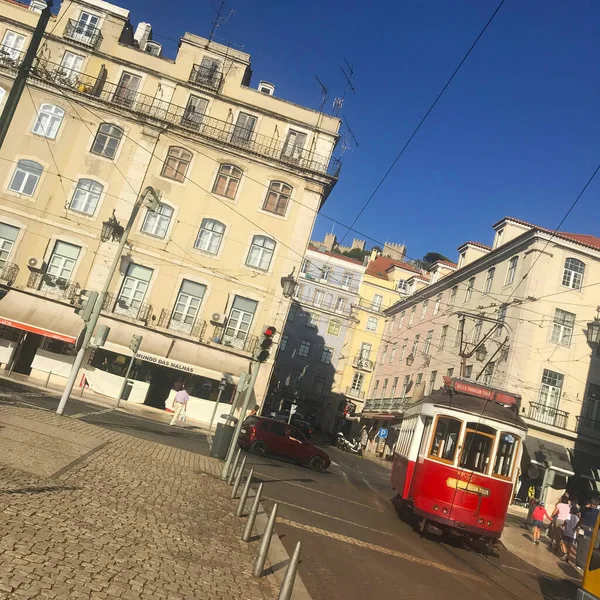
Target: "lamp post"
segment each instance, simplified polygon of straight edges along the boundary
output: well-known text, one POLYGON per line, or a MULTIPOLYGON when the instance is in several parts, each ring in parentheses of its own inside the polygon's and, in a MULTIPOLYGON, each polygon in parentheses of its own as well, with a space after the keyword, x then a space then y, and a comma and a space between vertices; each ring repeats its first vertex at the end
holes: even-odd
POLYGON ((56 412, 60 415, 63 414, 66 403, 70 396, 78 373, 80 369, 100 315, 108 289, 121 260, 121 256, 136 218, 143 203, 151 211, 156 211, 160 205, 161 194, 151 186, 147 186, 136 200, 125 229, 119 224, 113 212, 112 218, 102 224, 101 241, 115 240, 119 242, 116 253, 105 279, 104 284, 95 304, 89 320, 86 326, 83 341, 77 353, 68 379, 56 412))
POLYGON ((597 309, 597 315, 594 320, 588 323, 586 333, 588 344, 596 349, 600 344, 600 306, 597 309))
POLYGON ((280 281, 283 289, 283 293, 284 297, 288 298, 292 298, 295 292, 297 285, 298 285, 294 277, 295 267, 294 267, 291 273, 285 277, 282 277, 280 281))
POLYGON ((410 368, 414 362, 414 356, 411 352, 406 358, 406 363, 410 368))
POLYGON ((484 361, 488 353, 487 349, 484 344, 480 344, 477 348, 475 352, 475 356, 477 361, 482 362, 484 361))

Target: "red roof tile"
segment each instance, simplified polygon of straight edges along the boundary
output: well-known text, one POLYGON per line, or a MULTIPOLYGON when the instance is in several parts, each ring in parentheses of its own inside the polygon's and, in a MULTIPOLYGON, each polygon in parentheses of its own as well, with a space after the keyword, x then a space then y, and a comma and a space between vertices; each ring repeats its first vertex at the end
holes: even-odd
POLYGON ((459 250, 463 248, 468 245, 472 245, 481 248, 485 250, 491 251, 492 249, 491 247, 481 243, 473 241, 468 241, 459 246, 458 249, 459 250))
POLYGON ((387 271, 393 267, 401 268, 417 274, 420 272, 419 269, 407 263, 399 261, 387 257, 379 256, 374 260, 369 262, 367 267, 366 274, 386 280, 389 280, 387 271))
POLYGON ((363 262, 359 260, 339 254, 332 252, 318 250, 320 249, 314 246, 309 245, 308 249, 331 257, 363 266, 363 262))
POLYGON ((458 267, 457 266, 457 263, 445 260, 437 260, 439 261, 435 261, 432 266, 437 265, 435 264, 440 264, 454 268, 458 267))

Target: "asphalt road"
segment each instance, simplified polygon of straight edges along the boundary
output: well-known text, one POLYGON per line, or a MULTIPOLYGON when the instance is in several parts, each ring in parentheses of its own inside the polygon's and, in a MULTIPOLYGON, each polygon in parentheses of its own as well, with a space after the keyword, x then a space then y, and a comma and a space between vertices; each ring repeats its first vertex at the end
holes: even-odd
MULTIPOLYGON (((264 482, 265 504, 269 510, 278 501, 277 530, 288 553, 292 553, 297 541, 303 542, 300 574, 313 600, 416 599, 442 598, 446 600, 463 600, 468 597, 486 600, 575 600, 576 587, 558 572, 555 579, 538 571, 501 548, 497 556, 485 557, 459 542, 444 541, 434 536, 421 538, 415 531, 412 523, 400 519, 390 501, 394 494, 389 482, 389 469, 379 463, 327 447, 333 462, 328 472, 321 473, 274 458, 248 455, 248 467, 254 467, 258 480, 264 482)), ((71 399, 64 413, 96 425, 155 442, 207 455, 208 445, 204 436, 191 428, 170 427, 165 423, 109 409, 83 400, 71 399)), ((12 403, 49 410, 57 410, 58 398, 36 389, 8 380, 0 380, 0 403, 12 403)))

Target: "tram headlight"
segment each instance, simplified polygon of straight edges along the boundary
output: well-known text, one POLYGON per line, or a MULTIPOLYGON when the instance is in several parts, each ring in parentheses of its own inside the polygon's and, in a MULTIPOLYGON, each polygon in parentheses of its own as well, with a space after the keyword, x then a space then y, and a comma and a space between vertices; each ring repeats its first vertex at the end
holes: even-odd
POLYGON ((484 524, 485 522, 483 518, 480 518, 479 521, 480 524, 484 524))
POLYGON ((489 522, 488 520, 487 524, 490 528, 492 526, 492 522, 490 520, 489 522))

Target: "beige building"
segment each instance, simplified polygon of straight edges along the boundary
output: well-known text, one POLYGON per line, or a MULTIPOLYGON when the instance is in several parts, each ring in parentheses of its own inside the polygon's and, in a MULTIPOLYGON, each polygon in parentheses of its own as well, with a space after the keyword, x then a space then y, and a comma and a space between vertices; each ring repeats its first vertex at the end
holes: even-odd
MULTIPOLYGON (((247 371, 254 345, 263 325, 275 325, 281 332, 289 303, 283 297, 279 279, 299 267, 317 214, 337 180, 339 162, 331 157, 338 138, 339 120, 277 97, 274 86, 264 81, 252 88, 250 55, 186 32, 181 39, 175 60, 164 56, 148 22, 132 27, 127 10, 100 0, 63 2, 57 15, 52 18, 0 155, 0 271, 5 294, 0 303, 0 363, 12 372, 58 384, 67 376, 74 351, 73 343, 83 323, 72 311, 83 290, 100 290, 118 244, 99 240, 102 224, 113 215, 124 225, 141 190, 150 184, 163 194, 159 212, 141 211, 104 305, 101 323, 112 328, 105 347, 92 352, 84 373, 92 390, 115 397, 131 353, 128 346, 133 333, 144 337, 133 371, 135 381, 129 399, 163 407, 174 378, 188 378, 195 401, 191 415, 203 419, 212 411, 218 382, 224 376, 233 385, 242 371, 247 371)), ((4 105, 38 19, 42 3, 21 4, 12 0, 0 0, 0 108, 4 105)), ((262 367, 255 391, 258 401, 263 398, 272 362, 262 367)))
POLYGON ((564 478, 575 473, 599 481, 598 462, 600 435, 600 365, 597 348, 591 349, 586 339, 587 324, 596 317, 598 302, 597 284, 600 280, 600 238, 582 234, 557 233, 511 218, 505 218, 494 225, 495 234, 492 247, 471 241, 460 246, 458 266, 443 262, 436 263, 427 285, 386 311, 388 317, 366 410, 384 415, 389 401, 410 398, 420 386, 427 393, 442 386, 444 375, 460 375, 463 362, 463 376, 517 392, 522 396, 521 413, 530 428, 523 468, 525 488, 533 484, 541 492, 542 483, 551 483, 549 472, 558 477, 555 488, 565 484, 564 478), (485 352, 474 353, 481 340, 485 352))

